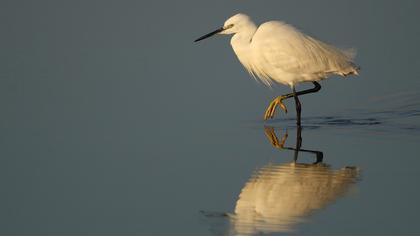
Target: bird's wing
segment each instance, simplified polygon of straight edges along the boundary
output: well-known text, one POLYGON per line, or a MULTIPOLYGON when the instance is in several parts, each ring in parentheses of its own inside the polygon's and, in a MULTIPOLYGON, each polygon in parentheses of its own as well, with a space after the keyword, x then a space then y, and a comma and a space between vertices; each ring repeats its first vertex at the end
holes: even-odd
POLYGON ((270 74, 277 70, 280 70, 285 73, 298 74, 320 74, 335 73, 343 68, 351 66, 352 56, 344 51, 316 40, 302 33, 293 27, 284 23, 276 21, 272 21, 263 24, 259 27, 252 40, 253 53, 256 60, 255 71, 258 75, 273 76, 270 74))

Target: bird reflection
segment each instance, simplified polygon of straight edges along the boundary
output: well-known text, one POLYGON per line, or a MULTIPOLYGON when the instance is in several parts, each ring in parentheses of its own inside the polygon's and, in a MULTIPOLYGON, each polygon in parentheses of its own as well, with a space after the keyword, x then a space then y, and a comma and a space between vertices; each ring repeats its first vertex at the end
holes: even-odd
POLYGON ((273 127, 265 127, 265 133, 272 145, 276 148, 294 151, 294 159, 292 163, 274 164, 266 165, 255 172, 242 189, 235 207, 234 214, 228 214, 230 221, 229 235, 253 235, 261 233, 289 232, 294 231, 297 224, 303 222, 308 215, 319 209, 326 207, 348 191, 356 181, 358 177, 358 169, 354 167, 346 167, 336 170, 331 169, 328 165, 323 163, 323 153, 319 151, 309 150, 302 149, 301 127, 297 127, 296 144, 294 148, 284 146, 288 135, 286 133, 280 141, 277 137, 273 127), (298 163, 298 153, 303 152, 314 154, 315 162, 310 164, 298 163))

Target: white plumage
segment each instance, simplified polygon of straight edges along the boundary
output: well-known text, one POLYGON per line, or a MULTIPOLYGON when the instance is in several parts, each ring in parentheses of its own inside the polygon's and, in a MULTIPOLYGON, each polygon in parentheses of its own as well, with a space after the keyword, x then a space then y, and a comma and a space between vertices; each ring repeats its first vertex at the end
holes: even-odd
POLYGON ((269 86, 275 82, 292 86, 302 82, 318 81, 324 79, 333 74, 344 76, 351 74, 357 74, 358 67, 353 63, 354 53, 352 50, 342 50, 317 40, 302 33, 290 25, 277 21, 270 21, 262 24, 258 28, 247 15, 241 14, 237 14, 226 21, 224 25, 227 30, 220 32, 222 34, 234 34, 231 40, 231 44, 237 56, 246 69, 253 75, 257 77, 265 84, 269 86), (232 28, 227 28, 232 24, 232 28))
POLYGON ((272 101, 265 112, 264 119, 273 118, 277 106, 287 112, 282 100, 294 97, 296 103, 297 125, 300 126, 301 114, 301 106, 298 96, 319 91, 321 87, 318 81, 325 79, 332 75, 336 75, 345 76, 353 74, 358 75, 359 68, 353 61, 355 54, 353 50, 344 50, 322 42, 304 34, 293 27, 280 21, 271 21, 264 23, 258 27, 254 23, 249 16, 240 13, 233 16, 224 23, 224 26, 195 40, 196 42, 216 34, 234 34, 231 39, 231 44, 234 51, 240 61, 247 70, 254 78, 259 80, 266 85, 271 86, 274 82, 278 83, 288 85, 292 88, 293 93, 279 96, 272 101), (297 92, 294 87, 301 82, 312 82, 315 86, 315 88, 297 92))

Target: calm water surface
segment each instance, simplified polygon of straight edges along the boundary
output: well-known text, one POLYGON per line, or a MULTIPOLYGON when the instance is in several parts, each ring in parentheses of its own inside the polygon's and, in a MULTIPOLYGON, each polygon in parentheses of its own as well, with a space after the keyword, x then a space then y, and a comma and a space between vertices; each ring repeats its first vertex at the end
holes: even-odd
POLYGON ((6 1, 1 2, 0 13, 4 25, 0 42, 0 235, 320 235, 418 235, 420 161, 419 154, 420 132, 420 105, 419 52, 418 1, 270 1, 181 1, 62 1, 6 1), (278 113, 275 120, 263 122, 262 116, 267 105, 277 95, 289 92, 289 88, 281 86, 268 89, 252 80, 233 55, 228 38, 215 37, 198 45, 192 42, 195 38, 220 26, 226 18, 238 12, 246 12, 259 23, 271 19, 285 20, 313 36, 339 46, 358 48, 357 62, 363 68, 358 78, 323 80, 321 92, 301 98, 303 108, 302 131, 295 127, 293 101, 287 103, 289 114, 278 113))

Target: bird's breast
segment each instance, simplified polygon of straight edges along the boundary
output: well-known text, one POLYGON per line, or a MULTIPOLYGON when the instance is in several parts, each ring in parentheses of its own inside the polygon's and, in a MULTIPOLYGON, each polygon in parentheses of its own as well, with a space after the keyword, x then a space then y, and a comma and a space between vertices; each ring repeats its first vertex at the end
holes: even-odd
POLYGON ((268 86, 270 86, 272 83, 269 77, 262 71, 260 66, 259 65, 260 62, 256 61, 253 49, 251 43, 245 41, 241 38, 237 38, 233 37, 231 41, 231 44, 234 51, 239 60, 243 66, 244 66, 248 73, 252 75, 254 79, 268 86))
POLYGON ((252 56, 250 55, 252 54, 250 46, 244 43, 239 39, 234 36, 233 38, 232 36, 231 44, 233 49, 235 53, 242 65, 248 69, 249 65, 250 65, 252 56))

